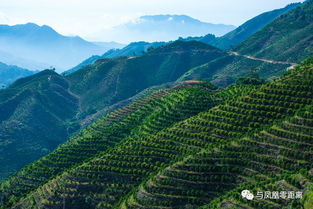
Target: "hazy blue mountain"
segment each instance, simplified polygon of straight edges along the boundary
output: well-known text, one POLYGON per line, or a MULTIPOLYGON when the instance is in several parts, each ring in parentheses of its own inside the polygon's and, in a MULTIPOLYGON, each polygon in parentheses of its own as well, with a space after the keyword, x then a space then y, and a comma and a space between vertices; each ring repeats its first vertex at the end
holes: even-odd
POLYGON ((104 30, 94 35, 94 39, 100 39, 111 40, 119 42, 128 42, 145 41, 149 42, 160 41, 166 41, 175 40, 179 37, 198 36, 202 36, 206 34, 214 34, 217 36, 221 36, 235 29, 235 26, 231 25, 217 24, 206 23, 185 15, 153 15, 149 16, 142 16, 137 19, 115 27, 111 29, 104 30))
POLYGON ((104 48, 106 50, 116 49, 120 49, 126 46, 127 45, 123 44, 112 41, 113 42, 92 42, 95 44, 99 46, 104 48))
POLYGON ((15 66, 9 65, 3 64, 5 63, 0 62, 0 89, 5 87, 9 85, 15 81, 16 80, 23 77, 31 75, 37 72, 34 71, 31 71, 26 69, 15 66))
POLYGON ((105 53, 101 56, 95 55, 90 57, 82 62, 76 66, 68 70, 62 74, 67 75, 76 71, 80 69, 85 66, 95 63, 97 60, 105 58, 116 58, 126 56, 136 56, 141 55, 146 52, 150 49, 159 47, 166 44, 166 42, 151 42, 153 43, 145 42, 133 42, 121 49, 113 49, 113 48, 105 53))
POLYGON ((48 66, 48 64, 45 64, 41 62, 36 61, 29 59, 22 58, 19 54, 11 54, 7 52, 5 52, 0 49, 0 61, 9 65, 11 65, 22 66, 23 68, 32 69, 41 69, 44 67, 48 66))
MULTIPOLYGON (((0 25, 0 42, 1 48, 0 57, 0 61, 10 64, 19 65, 19 66, 34 70, 41 70, 53 66, 60 72, 73 66, 92 55, 104 53, 109 48, 103 43, 91 43, 86 41, 79 37, 70 37, 64 36, 58 33, 50 27, 45 25, 41 26, 31 23, 11 26, 5 25, 0 25), (17 63, 15 62, 20 59, 23 59, 24 61, 17 63)), ((109 47, 113 43, 108 43, 109 47)))

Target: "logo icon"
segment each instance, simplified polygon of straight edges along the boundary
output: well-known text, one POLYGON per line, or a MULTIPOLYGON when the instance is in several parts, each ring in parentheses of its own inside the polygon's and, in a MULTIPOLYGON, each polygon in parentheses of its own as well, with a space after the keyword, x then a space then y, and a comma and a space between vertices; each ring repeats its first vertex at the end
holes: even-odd
POLYGON ((241 193, 242 197, 248 199, 249 200, 253 200, 254 199, 254 195, 248 190, 243 190, 241 193))

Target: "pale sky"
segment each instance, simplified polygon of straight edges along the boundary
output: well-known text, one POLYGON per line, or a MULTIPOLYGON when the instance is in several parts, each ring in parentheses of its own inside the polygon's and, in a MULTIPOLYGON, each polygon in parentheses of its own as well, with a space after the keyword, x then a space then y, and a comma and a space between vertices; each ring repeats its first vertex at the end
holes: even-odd
POLYGON ((170 14, 184 14, 205 22, 214 23, 232 24, 238 26, 249 19, 261 13, 286 6, 288 3, 299 2, 303 0, 0 0, 0 24, 23 24, 28 22, 32 22, 41 25, 45 24, 50 26, 60 33, 66 35, 78 35, 85 38, 101 30, 121 24, 143 15, 170 14))

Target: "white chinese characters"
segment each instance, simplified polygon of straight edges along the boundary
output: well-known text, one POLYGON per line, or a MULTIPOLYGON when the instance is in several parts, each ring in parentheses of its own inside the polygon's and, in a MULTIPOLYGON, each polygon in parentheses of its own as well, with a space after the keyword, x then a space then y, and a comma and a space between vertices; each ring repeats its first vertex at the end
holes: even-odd
POLYGON ((247 199, 249 200, 253 200, 254 198, 259 199, 271 199, 275 200, 282 199, 302 199, 303 197, 303 192, 299 191, 268 191, 262 192, 258 191, 254 197, 253 193, 248 190, 243 190, 241 193, 242 197, 247 199))

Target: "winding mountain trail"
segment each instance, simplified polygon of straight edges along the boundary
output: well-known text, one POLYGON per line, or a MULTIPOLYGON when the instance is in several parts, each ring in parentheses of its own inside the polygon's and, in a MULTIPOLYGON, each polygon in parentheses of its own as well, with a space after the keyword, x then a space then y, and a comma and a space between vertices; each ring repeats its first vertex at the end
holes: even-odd
POLYGON ((283 61, 269 60, 270 59, 259 58, 247 55, 242 55, 238 52, 230 51, 229 54, 237 56, 241 56, 246 58, 248 59, 260 61, 273 64, 281 64, 290 65, 290 67, 288 67, 288 70, 294 69, 298 64, 299 63, 295 63, 283 61))

